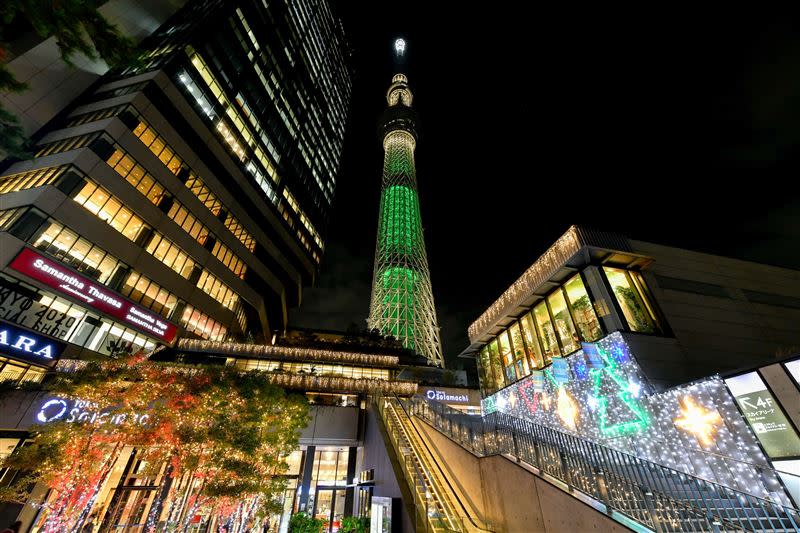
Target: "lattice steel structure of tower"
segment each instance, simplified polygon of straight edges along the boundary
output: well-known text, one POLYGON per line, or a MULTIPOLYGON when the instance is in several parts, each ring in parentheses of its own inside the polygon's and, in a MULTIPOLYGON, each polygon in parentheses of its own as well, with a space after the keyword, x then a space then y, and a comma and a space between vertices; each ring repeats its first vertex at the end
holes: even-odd
MULTIPOLYGON (((384 335, 390 335, 400 340, 404 346, 427 358, 431 364, 441 367, 443 362, 440 334, 435 310, 420 214, 414 157, 417 138, 416 114, 411 107, 412 96, 406 75, 398 73, 393 78, 387 94, 388 107, 381 117, 380 128, 385 155, 384 162, 372 294, 368 324, 371 329, 377 329, 384 335)), ((405 50, 405 42, 398 39, 395 44, 395 53, 402 57, 405 50)))

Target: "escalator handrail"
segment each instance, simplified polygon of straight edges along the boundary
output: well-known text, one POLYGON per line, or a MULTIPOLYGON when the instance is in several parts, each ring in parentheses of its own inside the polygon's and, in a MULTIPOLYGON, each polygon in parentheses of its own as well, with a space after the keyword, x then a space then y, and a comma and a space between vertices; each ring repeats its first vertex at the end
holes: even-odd
MULTIPOLYGON (((476 529, 483 531, 490 531, 490 530, 477 524, 471 515, 453 487, 438 461, 433 460, 433 463, 438 469, 441 474, 441 477, 450 489, 450 491, 463 511, 465 516, 476 529)), ((420 438, 420 441, 425 448, 429 455, 432 459, 434 456, 418 428, 412 423, 412 426, 420 438)), ((395 399, 410 420, 412 415, 408 411, 402 401, 398 398, 396 394, 393 395, 395 399)))

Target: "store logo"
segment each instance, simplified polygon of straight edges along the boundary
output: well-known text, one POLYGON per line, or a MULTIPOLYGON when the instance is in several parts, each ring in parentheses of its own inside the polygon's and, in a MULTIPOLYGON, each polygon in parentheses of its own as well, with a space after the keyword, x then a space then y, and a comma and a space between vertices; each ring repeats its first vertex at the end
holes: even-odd
POLYGON ((127 301, 121 296, 98 285, 90 279, 75 273, 42 255, 28 248, 24 248, 9 265, 13 269, 65 294, 67 294, 84 302, 93 308, 125 322, 161 340, 172 343, 178 328, 157 315, 127 301))
POLYGON ((469 403, 469 396, 466 394, 450 394, 440 390, 430 389, 426 391, 426 398, 430 400, 454 402, 469 403))
POLYGON ((0 354, 30 363, 46 366, 52 366, 59 357, 65 348, 65 344, 4 322, 0 320, 0 354))
POLYGON ((133 424, 146 425, 149 420, 150 416, 146 414, 142 415, 114 414, 111 410, 98 411, 95 405, 87 401, 79 400, 72 402, 72 408, 69 400, 58 398, 53 398, 43 403, 36 415, 36 421, 43 424, 52 422, 61 421, 68 423, 81 422, 87 422, 93 424, 101 424, 110 423, 118 426, 129 421, 133 424))
POLYGON ((0 345, 13 349, 18 350, 48 359, 53 359, 53 344, 47 344, 37 343, 37 339, 32 336, 27 336, 10 332, 7 328, 0 330, 0 345))

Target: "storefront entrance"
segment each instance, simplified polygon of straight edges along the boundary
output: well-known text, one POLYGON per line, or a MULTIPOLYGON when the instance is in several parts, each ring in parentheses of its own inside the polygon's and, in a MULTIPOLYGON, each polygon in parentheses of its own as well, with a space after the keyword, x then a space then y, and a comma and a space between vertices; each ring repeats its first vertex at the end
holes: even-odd
POLYGON ((313 517, 325 521, 323 532, 334 533, 338 532, 341 525, 341 521, 344 515, 345 501, 345 496, 346 492, 343 488, 327 487, 317 487, 314 503, 313 517))

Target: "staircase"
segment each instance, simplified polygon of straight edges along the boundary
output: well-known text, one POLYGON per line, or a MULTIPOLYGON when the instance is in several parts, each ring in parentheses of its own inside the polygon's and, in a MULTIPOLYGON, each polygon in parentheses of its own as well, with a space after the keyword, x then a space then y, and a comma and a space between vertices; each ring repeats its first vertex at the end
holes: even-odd
MULTIPOLYGON (((407 413, 422 420, 462 447, 479 457, 502 455, 525 466, 534 473, 585 502, 589 500, 613 519, 633 529, 658 533, 699 531, 719 533, 732 531, 795 532, 800 530, 800 513, 797 509, 723 486, 554 429, 501 413, 494 413, 485 417, 467 415, 437 402, 413 398, 401 402, 407 413)), ((444 504, 442 510, 446 515, 451 508, 444 504)), ((412 440, 408 444, 413 448, 419 444, 412 440)), ((775 487, 775 493, 781 493, 783 487, 775 487)))
POLYGON ((476 518, 471 516, 461 503, 443 472, 430 453, 418 430, 414 425, 405 407, 396 397, 377 397, 375 403, 396 457, 400 465, 406 482, 413 496, 415 511, 416 532, 437 532, 490 532, 486 524, 481 524, 476 518))

